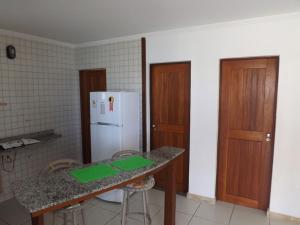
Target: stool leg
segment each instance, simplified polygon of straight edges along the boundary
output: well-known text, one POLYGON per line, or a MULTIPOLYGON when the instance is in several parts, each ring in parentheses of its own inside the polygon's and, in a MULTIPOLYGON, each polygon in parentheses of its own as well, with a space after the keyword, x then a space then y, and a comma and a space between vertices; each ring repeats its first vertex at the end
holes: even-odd
POLYGON ((124 189, 123 203, 122 214, 122 218, 121 223, 122 225, 126 225, 127 216, 128 200, 128 191, 125 191, 124 189))
POLYGON ((79 225, 77 224, 76 211, 73 211, 72 213, 73 221, 73 225, 79 225))
POLYGON ((143 190, 142 195, 143 207, 144 221, 144 225, 147 225, 148 224, 148 220, 147 216, 148 218, 147 212, 146 197, 146 192, 144 191, 143 190))
POLYGON ((86 225, 86 213, 85 209, 82 208, 81 210, 81 214, 83 223, 83 225, 86 225))
POLYGON ((146 206, 147 212, 148 224, 151 224, 150 210, 149 205, 149 198, 148 191, 145 191, 146 199, 146 206))

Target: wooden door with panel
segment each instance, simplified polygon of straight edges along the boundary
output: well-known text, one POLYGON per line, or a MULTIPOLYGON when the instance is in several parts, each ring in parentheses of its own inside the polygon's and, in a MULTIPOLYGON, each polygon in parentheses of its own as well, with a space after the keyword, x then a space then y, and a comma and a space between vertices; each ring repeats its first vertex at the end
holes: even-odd
MULTIPOLYGON (((186 149, 186 152, 176 160, 177 174, 176 180, 177 178, 176 186, 177 192, 186 193, 188 190, 188 178, 189 156, 189 128, 190 106, 190 63, 188 62, 177 63, 151 64, 151 115, 151 150, 163 146, 172 146, 186 149)), ((157 187, 165 188, 166 176, 165 170, 155 175, 157 187)))
POLYGON ((90 122, 90 102, 89 93, 95 91, 106 91, 106 69, 101 69, 99 70, 84 70, 80 71, 80 86, 81 108, 81 121, 82 137, 83 159, 83 163, 91 163, 91 145, 90 122))
POLYGON ((278 65, 278 57, 268 57, 264 58, 235 59, 225 60, 221 61, 220 111, 219 132, 218 167, 217 198, 221 200, 252 207, 266 210, 269 205, 270 189, 272 169, 273 149, 275 126, 275 118, 277 87, 278 65))

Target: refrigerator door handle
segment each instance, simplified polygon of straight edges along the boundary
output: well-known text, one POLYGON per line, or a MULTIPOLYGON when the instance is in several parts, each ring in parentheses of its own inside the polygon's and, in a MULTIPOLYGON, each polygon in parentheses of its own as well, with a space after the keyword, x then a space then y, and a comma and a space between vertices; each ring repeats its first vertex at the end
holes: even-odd
POLYGON ((90 124, 99 125, 109 126, 122 127, 122 125, 111 123, 97 122, 96 123, 92 123, 90 124))

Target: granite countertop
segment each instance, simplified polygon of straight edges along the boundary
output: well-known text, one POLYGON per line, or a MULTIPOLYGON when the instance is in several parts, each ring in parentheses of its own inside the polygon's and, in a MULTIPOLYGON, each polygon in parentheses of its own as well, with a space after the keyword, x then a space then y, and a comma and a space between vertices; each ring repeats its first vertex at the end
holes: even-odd
POLYGON ((19 147, 8 149, 6 149, 6 150, 1 147, 0 148, 0 154, 3 153, 4 153, 17 150, 26 150, 41 147, 39 146, 45 144, 50 141, 55 140, 62 137, 62 135, 58 134, 55 133, 53 129, 49 129, 51 130, 47 130, 33 133, 22 135, 15 136, 6 138, 0 139, 0 143, 12 141, 16 140, 20 140, 22 138, 30 138, 38 140, 40 142, 28 145, 23 145, 19 147))
MULTIPOLYGON (((69 175, 68 170, 61 171, 53 174, 45 175, 17 181, 13 185, 13 189, 17 200, 22 205, 31 213, 36 213, 44 209, 72 200, 100 191, 119 184, 153 171, 158 168, 166 164, 184 152, 184 150, 182 149, 171 147, 164 147, 145 153, 141 153, 144 157, 152 160, 155 162, 150 166, 133 171, 127 172, 122 172, 116 176, 84 184, 77 182, 74 178, 69 175)), ((82 168, 90 165, 97 164, 97 162, 92 164, 81 166, 82 168)), ((113 160, 104 160, 103 162, 110 162, 113 160)))

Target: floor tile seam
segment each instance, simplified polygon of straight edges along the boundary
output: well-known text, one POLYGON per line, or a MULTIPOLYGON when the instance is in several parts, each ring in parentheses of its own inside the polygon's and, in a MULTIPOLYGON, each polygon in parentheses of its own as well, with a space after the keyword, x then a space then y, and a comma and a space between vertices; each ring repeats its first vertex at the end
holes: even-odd
MULTIPOLYGON (((130 217, 130 215, 127 217, 137 222, 141 222, 141 221, 133 217, 130 217)), ((151 216, 154 217, 159 214, 160 210, 158 210, 157 213, 156 213, 153 215, 151 216)), ((117 216, 119 215, 122 216, 122 210, 115 215, 117 216)), ((104 224, 106 225, 114 219, 115 218, 111 219, 108 223, 104 224)), ((161 208, 159 209, 163 208, 163 206, 158 206, 161 208)))
POLYGON ((229 222, 228 224, 226 223, 220 222, 206 218, 199 216, 195 215, 194 217, 204 220, 214 223, 218 225, 222 225, 220 224, 225 225, 229 225, 229 222))
POLYGON ((197 208, 192 216, 189 220, 187 224, 188 225, 190 224, 192 220, 195 216, 196 213, 200 207, 202 203, 201 200, 197 208))
POLYGON ((104 207, 99 206, 102 210, 109 211, 107 212, 117 213, 117 214, 121 212, 122 210, 117 211, 119 212, 114 211, 116 210, 108 209, 104 207))
POLYGON ((190 216, 194 216, 196 212, 197 211, 199 206, 198 206, 194 213, 189 213, 181 211, 176 209, 176 212, 186 215, 190 216))
POLYGON ((236 205, 233 205, 232 210, 228 223, 228 225, 230 225, 233 215, 234 212, 236 208, 236 205))
POLYGON ((112 218, 107 221, 104 225, 106 225, 113 221, 118 215, 122 215, 120 213, 116 213, 112 218))
MULTIPOLYGON (((155 214, 151 216, 151 221, 152 219, 152 218, 156 216, 160 213, 162 208, 164 207, 162 206, 158 206, 161 208, 158 210, 157 211, 155 214)), ((128 215, 129 218, 139 222, 141 222, 141 221, 135 218, 130 216, 130 211, 129 213, 129 217, 128 215)), ((136 215, 136 212, 131 212, 131 213, 136 215)))

